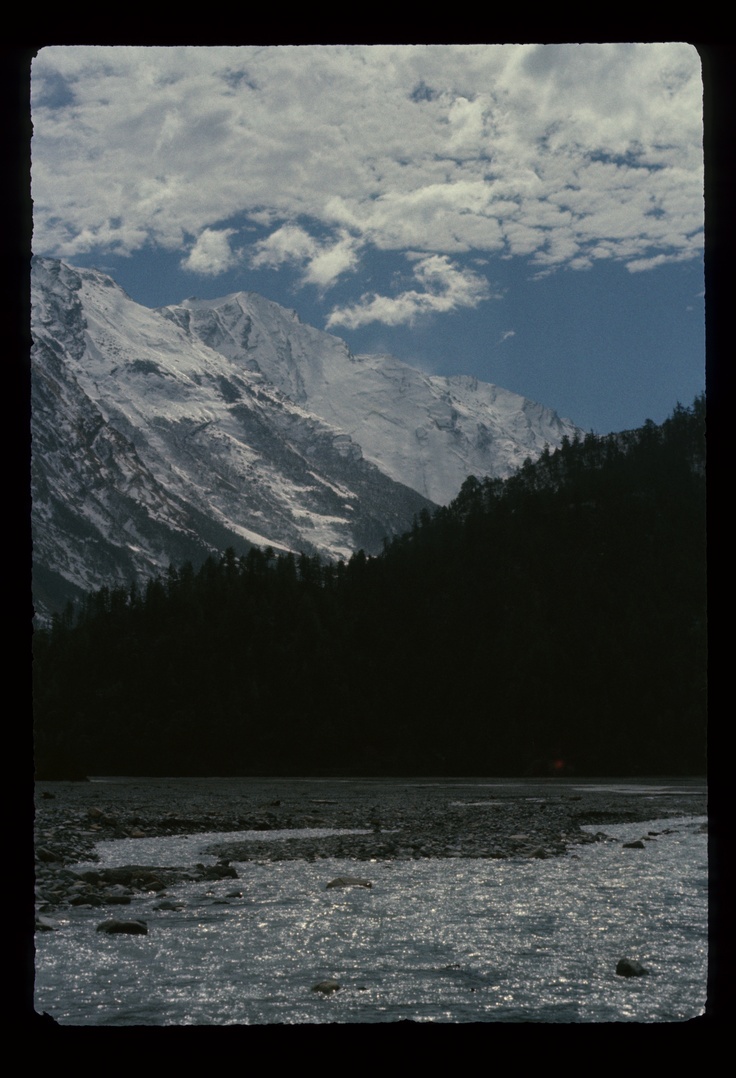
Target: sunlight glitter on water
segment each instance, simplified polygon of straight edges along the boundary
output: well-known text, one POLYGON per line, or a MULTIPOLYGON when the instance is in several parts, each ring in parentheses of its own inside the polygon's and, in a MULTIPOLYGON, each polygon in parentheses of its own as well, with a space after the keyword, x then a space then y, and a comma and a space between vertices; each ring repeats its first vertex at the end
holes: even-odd
MULTIPOLYGON (((170 891, 184 906, 181 910, 155 911, 160 895, 143 897, 126 908, 125 918, 143 917, 149 925, 148 936, 107 936, 94 932, 102 912, 79 907, 63 913, 60 930, 38 935, 36 1004, 63 1024, 81 1025, 383 1022, 405 1018, 434 1022, 523 1021, 544 1022, 681 1021, 702 1013, 705 1002, 707 950, 707 844, 698 820, 682 819, 606 827, 620 842, 603 842, 548 861, 467 859, 367 862, 328 860, 236 864, 240 880, 186 883, 170 891), (339 875, 369 876, 373 889, 325 890, 327 882, 339 875), (615 968, 620 957, 638 958, 651 973, 641 978, 616 977, 615 968), (644 850, 624 850, 620 844, 654 829, 668 832, 650 840, 644 850), (337 979, 342 989, 327 997, 311 990, 325 978, 337 979)), ((179 839, 158 839, 170 865, 179 839)), ((215 836, 191 836, 198 851, 215 836)))

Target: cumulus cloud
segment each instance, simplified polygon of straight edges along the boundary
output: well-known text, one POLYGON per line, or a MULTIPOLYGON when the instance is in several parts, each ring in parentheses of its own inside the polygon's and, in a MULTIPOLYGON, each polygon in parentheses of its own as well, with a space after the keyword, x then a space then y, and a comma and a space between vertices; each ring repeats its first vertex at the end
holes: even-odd
POLYGON ((328 328, 339 325, 354 329, 372 322, 380 322, 387 325, 413 324, 419 316, 434 313, 445 313, 464 308, 473 308, 492 296, 487 280, 469 269, 464 269, 452 263, 446 256, 433 255, 418 259, 414 269, 414 276, 421 288, 405 290, 395 297, 365 293, 357 304, 333 309, 327 321, 328 328))
POLYGON ((334 244, 322 247, 309 262, 304 273, 304 281, 326 288, 331 285, 341 276, 354 268, 358 260, 357 246, 355 240, 348 236, 344 236, 334 244))
POLYGON ((301 227, 285 225, 271 233, 268 237, 255 245, 250 261, 254 267, 277 268, 286 263, 301 263, 314 257, 318 249, 316 241, 301 227))
POLYGON ((276 230, 263 240, 255 244, 250 261, 254 268, 277 268, 283 264, 301 265, 303 282, 313 284, 323 289, 329 287, 344 273, 352 269, 358 261, 357 244, 356 239, 342 229, 337 239, 319 242, 300 226, 285 225, 276 230))
MULTIPOLYGON (((233 262, 229 233, 221 224, 241 215, 271 231, 251 252, 254 267, 301 266, 302 281, 324 289, 358 268, 363 250, 417 251, 427 258, 473 254, 529 258, 543 274, 564 266, 585 269, 602 257, 623 262, 634 271, 701 255, 702 245, 702 83, 697 52, 686 44, 498 46, 301 46, 217 48, 51 47, 40 50, 32 69, 34 241, 39 253, 71 255, 100 248, 128 254, 150 243, 182 252, 186 268, 212 274, 233 262), (189 252, 186 237, 199 237, 189 252)), ((362 300, 351 317, 365 318, 369 310, 402 320, 451 296, 420 281, 417 291, 362 300)))
POLYGON ((234 234, 234 229, 226 229, 218 231, 205 229, 200 235, 187 256, 181 263, 182 268, 191 272, 212 276, 218 275, 232 268, 239 261, 230 248, 230 236, 234 234))

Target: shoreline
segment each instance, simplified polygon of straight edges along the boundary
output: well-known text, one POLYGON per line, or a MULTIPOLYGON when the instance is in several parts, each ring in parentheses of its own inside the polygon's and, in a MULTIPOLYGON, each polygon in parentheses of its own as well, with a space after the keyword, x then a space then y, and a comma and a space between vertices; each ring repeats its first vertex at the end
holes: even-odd
POLYGON ((707 814, 707 792, 704 778, 568 779, 401 778, 397 779, 283 778, 164 779, 110 777, 84 782, 37 782, 35 792, 36 904, 40 915, 71 905, 105 906, 125 903, 141 891, 164 891, 180 880, 192 878, 192 869, 149 868, 139 862, 124 869, 75 870, 75 866, 96 861, 95 844, 102 841, 207 833, 258 832, 264 837, 213 843, 207 853, 219 858, 217 866, 193 866, 196 878, 220 879, 236 874, 228 862, 324 859, 391 860, 464 857, 501 859, 557 856, 581 844, 598 841, 605 836, 582 827, 707 814), (369 834, 337 834, 319 837, 269 838, 269 832, 308 828, 367 830, 369 834))

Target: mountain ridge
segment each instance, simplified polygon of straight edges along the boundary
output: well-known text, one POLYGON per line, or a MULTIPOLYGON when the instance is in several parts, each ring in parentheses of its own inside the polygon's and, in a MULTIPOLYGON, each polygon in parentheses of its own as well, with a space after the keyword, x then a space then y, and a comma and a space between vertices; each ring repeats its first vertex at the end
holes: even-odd
POLYGON ((469 473, 502 475, 578 429, 541 406, 474 379, 433 377, 386 356, 353 356, 344 340, 302 323, 298 314, 254 293, 233 293, 218 300, 186 300, 174 306, 149 310, 134 301, 106 274, 35 256, 32 265, 32 517, 37 608, 54 609, 80 591, 141 581, 175 562, 198 561, 231 545, 242 552, 255 545, 341 559, 360 548, 377 553, 384 539, 408 529, 417 514, 453 497, 469 473))
POLYGON ((297 314, 253 293, 241 292, 216 300, 187 299, 181 304, 158 309, 192 335, 231 360, 249 364, 289 397, 345 431, 360 444, 367 458, 396 480, 405 483, 437 504, 447 504, 457 493, 468 473, 507 477, 530 455, 541 453, 546 444, 556 449, 566 434, 570 437, 581 430, 543 405, 471 376, 433 376, 386 354, 353 354, 342 339, 302 323, 297 314), (319 362, 303 362, 317 354, 319 362))

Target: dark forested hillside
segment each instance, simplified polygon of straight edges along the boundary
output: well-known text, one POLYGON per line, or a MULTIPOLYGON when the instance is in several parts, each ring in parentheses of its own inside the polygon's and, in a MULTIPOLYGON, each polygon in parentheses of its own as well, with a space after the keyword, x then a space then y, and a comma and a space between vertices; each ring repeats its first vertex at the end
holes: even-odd
POLYGON ((410 532, 390 542, 378 558, 357 554, 346 564, 256 550, 241 558, 230 552, 195 571, 188 564, 150 582, 144 592, 103 589, 35 635, 36 763, 40 774, 82 773, 171 774, 361 773, 366 774, 601 774, 698 773, 705 769, 706 643, 704 409, 702 398, 689 409, 681 407, 660 427, 648 422, 641 431, 569 442, 504 481, 469 478, 451 506, 419 518, 410 532))

